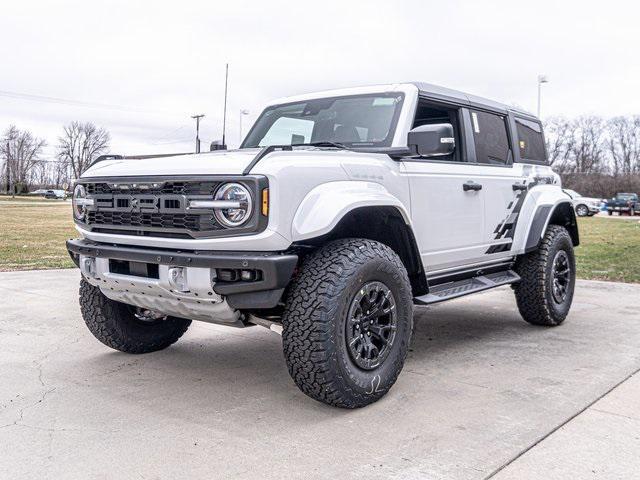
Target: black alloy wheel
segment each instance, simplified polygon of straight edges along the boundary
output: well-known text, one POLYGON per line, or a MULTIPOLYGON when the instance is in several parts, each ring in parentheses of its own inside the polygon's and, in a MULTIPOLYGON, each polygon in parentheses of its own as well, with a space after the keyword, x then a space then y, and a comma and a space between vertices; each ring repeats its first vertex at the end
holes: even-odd
POLYGON ((561 304, 565 301, 567 294, 568 288, 571 282, 571 268, 568 256, 565 250, 559 250, 556 254, 553 261, 552 272, 553 277, 551 287, 552 291, 552 295, 556 303, 561 304))
POLYGON ((346 333, 345 337, 350 355, 356 365, 365 370, 371 370, 376 368, 384 362, 392 348, 397 330, 396 302, 392 292, 383 282, 375 281, 366 284, 357 292, 351 303, 346 324, 346 333))

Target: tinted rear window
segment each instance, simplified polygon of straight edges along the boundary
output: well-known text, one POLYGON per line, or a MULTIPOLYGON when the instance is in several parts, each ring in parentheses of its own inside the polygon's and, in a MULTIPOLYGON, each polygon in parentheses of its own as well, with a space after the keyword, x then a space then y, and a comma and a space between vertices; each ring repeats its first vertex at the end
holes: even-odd
POLYGON ((504 116, 478 111, 471 111, 477 163, 501 165, 509 163, 510 157, 510 150, 506 124, 504 116))
POLYGON ((541 125, 536 122, 515 117, 516 123, 520 155, 523 160, 530 160, 538 162, 546 162, 547 159, 545 145, 541 125))

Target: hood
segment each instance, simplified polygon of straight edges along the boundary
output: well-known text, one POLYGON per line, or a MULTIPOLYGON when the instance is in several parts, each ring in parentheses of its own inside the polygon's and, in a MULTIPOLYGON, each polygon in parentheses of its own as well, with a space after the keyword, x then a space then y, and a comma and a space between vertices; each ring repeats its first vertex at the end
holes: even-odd
POLYGON ((260 151, 260 149, 244 149, 242 150, 222 151, 154 158, 108 160, 102 161, 89 168, 81 177, 111 177, 128 176, 177 175, 240 175, 260 151))

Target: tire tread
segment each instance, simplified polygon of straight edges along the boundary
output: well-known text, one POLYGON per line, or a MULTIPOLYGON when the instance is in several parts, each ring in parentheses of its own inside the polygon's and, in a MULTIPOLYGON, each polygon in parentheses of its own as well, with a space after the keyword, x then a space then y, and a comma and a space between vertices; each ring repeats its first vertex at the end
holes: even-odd
POLYGON ((546 267, 550 259, 551 250, 554 244, 559 241, 561 237, 565 237, 571 242, 570 235, 564 227, 557 225, 549 225, 541 242, 538 249, 519 258, 516 265, 516 269, 521 278, 520 282, 514 286, 515 293, 518 309, 525 321, 532 324, 542 326, 556 326, 564 321, 566 315, 559 317, 551 310, 546 293, 547 274, 546 267))
MULTIPOLYGON (((335 298, 345 286, 345 279, 349 278, 367 261, 382 258, 396 267, 408 292, 410 292, 410 283, 404 266, 395 252, 384 244, 366 239, 343 239, 331 243, 310 254, 303 262, 299 273, 293 281, 288 291, 285 314, 283 318, 283 349, 290 375, 302 392, 314 399, 333 406, 345 408, 360 408, 381 398, 394 383, 402 368, 409 347, 404 349, 392 379, 381 391, 371 395, 364 395, 349 388, 348 383, 337 372, 335 354, 336 350, 329 320, 334 317, 339 306, 335 298)), ((396 301, 412 301, 409 293, 406 297, 396 301)))
POLYGON ((126 325, 132 315, 125 305, 108 298, 97 288, 82 278, 79 292, 81 313, 88 328, 95 338, 110 348, 127 353, 140 354, 161 350, 178 341, 187 330, 191 322, 190 320, 170 317, 154 327, 148 326, 156 329, 153 335, 147 335, 143 338, 132 335, 126 325))

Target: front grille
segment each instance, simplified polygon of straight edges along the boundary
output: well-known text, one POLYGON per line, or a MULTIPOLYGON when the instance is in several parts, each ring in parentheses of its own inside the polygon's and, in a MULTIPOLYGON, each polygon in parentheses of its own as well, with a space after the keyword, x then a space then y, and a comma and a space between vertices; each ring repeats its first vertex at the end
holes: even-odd
POLYGON ((104 233, 116 233, 124 235, 136 235, 181 238, 197 238, 250 234, 266 229, 267 218, 256 211, 246 224, 237 228, 228 228, 218 222, 212 209, 189 207, 189 201, 196 199, 211 199, 222 183, 233 181, 243 183, 252 193, 255 205, 259 196, 260 189, 268 186, 265 178, 251 175, 240 178, 213 177, 193 177, 184 180, 166 179, 159 177, 143 177, 112 178, 83 182, 88 196, 94 202, 87 206, 87 213, 83 224, 91 230, 104 233))
POLYGON ((167 229, 185 229, 198 232, 201 231, 218 230, 224 228, 215 221, 211 215, 173 214, 148 213, 136 212, 101 212, 88 212, 88 224, 92 225, 111 226, 149 227, 167 229))
POLYGON ((115 182, 91 183, 85 184, 87 194, 95 198, 95 208, 87 212, 86 224, 99 231, 111 229, 124 234, 130 233, 140 235, 143 231, 162 233, 163 236, 183 237, 185 232, 217 232, 225 228, 216 221, 212 212, 188 213, 186 208, 189 197, 200 195, 213 196, 221 182, 210 181, 190 182, 163 181, 119 184, 115 182))

